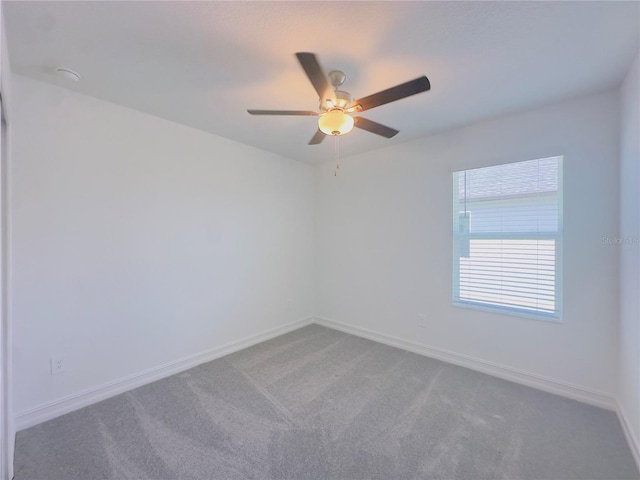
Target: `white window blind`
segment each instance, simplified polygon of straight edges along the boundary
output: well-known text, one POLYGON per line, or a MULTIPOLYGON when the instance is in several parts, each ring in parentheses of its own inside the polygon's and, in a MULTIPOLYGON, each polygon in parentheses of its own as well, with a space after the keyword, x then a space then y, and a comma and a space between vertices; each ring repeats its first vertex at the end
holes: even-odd
POLYGON ((549 319, 560 318, 562 221, 562 156, 454 172, 453 177, 453 236, 454 268, 453 302, 457 305, 549 319))

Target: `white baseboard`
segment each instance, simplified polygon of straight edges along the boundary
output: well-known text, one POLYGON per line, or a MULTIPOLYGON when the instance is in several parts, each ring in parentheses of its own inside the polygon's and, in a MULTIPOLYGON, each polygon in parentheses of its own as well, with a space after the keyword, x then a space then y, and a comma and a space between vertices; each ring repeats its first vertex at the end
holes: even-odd
POLYGON ((616 411, 625 436, 637 466, 640 471, 640 442, 633 429, 629 426, 628 418, 624 412, 620 404, 618 402, 616 411))
POLYGON ((322 317, 309 317, 196 354, 116 380, 89 389, 18 413, 15 418, 15 430, 19 431, 138 387, 183 371, 304 326, 314 323, 416 353, 542 390, 610 410, 617 411, 635 457, 638 459, 638 444, 613 396, 584 387, 573 385, 492 362, 439 348, 406 340, 322 317))
POLYGON ((90 405, 141 386, 181 372, 210 361, 302 327, 312 323, 313 318, 310 317, 284 325, 217 347, 131 375, 89 389, 21 412, 15 416, 15 430, 19 431, 73 411, 90 405))
POLYGON ((573 399, 585 403, 610 410, 617 411, 617 402, 614 396, 585 387, 574 385, 539 375, 520 370, 493 362, 480 359, 444 349, 406 340, 322 317, 315 317, 314 323, 399 348, 487 374, 544 391, 573 399))

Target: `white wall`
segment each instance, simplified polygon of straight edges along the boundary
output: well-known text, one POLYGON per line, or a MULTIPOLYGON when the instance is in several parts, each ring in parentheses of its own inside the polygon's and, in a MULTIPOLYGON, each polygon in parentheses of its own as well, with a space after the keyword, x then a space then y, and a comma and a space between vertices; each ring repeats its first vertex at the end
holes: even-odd
POLYGON ((333 177, 333 165, 320 165, 317 180, 317 313, 327 319, 476 358, 613 396, 616 385, 618 296, 618 247, 603 243, 602 238, 618 235, 618 135, 619 113, 616 91, 485 122, 374 152, 344 159, 338 177, 333 177), (501 163, 564 154, 564 322, 552 323, 453 307, 451 303, 452 263, 452 171, 501 163), (416 316, 421 313, 429 315, 426 329, 418 326, 416 316))
POLYGON ((621 410, 625 418, 635 445, 636 451, 640 451, 640 246, 640 176, 640 60, 637 56, 621 88, 620 95, 621 107, 620 192, 620 319, 619 384, 618 399, 621 410))
POLYGON ((0 6, 0 89, 2 97, 2 119, 0 147, 0 223, 1 227, 0 246, 0 479, 5 480, 13 477, 13 454, 15 443, 15 435, 11 394, 12 390, 12 357, 11 328, 9 310, 8 280, 9 260, 8 229, 9 229, 8 208, 9 173, 8 169, 10 150, 9 144, 11 93, 11 74, 4 21, 4 2, 0 6))
POLYGON ((13 76, 13 163, 11 200, 13 260, 12 284, 13 298, 16 415, 76 393, 312 315, 314 169, 309 166, 174 123, 19 76, 13 76), (65 355, 67 372, 52 377, 49 364, 51 355, 65 355))

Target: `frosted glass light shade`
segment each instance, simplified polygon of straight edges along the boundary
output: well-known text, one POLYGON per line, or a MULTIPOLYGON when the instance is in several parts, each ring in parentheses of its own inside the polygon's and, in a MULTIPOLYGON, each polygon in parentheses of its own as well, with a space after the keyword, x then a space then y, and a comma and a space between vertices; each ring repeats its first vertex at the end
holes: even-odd
POLYGON ((353 128, 354 124, 354 119, 349 115, 345 113, 340 109, 333 109, 320 116, 318 120, 318 126, 321 131, 327 135, 343 135, 350 132, 353 128))

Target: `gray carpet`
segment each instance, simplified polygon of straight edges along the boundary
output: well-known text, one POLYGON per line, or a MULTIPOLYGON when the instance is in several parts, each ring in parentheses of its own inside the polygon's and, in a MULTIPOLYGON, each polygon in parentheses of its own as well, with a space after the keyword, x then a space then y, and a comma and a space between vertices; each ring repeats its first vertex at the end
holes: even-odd
POLYGON ((17 438, 14 480, 187 479, 470 479, 580 479, 636 479, 640 477, 614 413, 319 326, 312 325, 20 432, 17 438))

